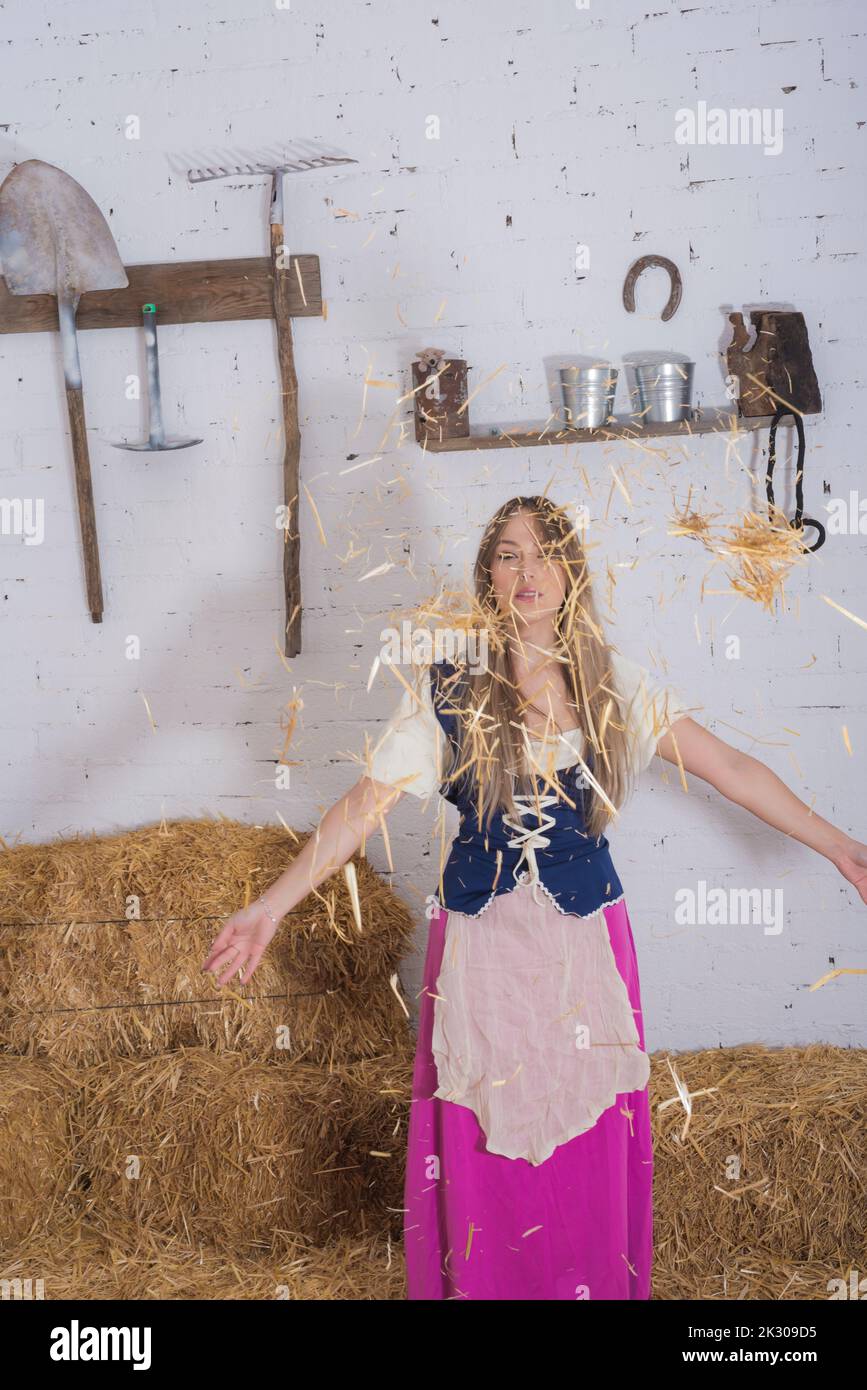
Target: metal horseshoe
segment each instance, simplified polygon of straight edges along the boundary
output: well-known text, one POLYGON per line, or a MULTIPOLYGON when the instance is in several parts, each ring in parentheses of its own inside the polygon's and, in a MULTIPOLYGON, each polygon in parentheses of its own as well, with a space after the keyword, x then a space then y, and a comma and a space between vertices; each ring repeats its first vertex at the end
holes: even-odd
POLYGON ((670 276, 671 288, 670 295, 661 315, 663 322, 671 319, 680 305, 682 294, 682 282, 679 270, 673 261, 665 257, 649 253, 635 261, 629 270, 624 282, 622 298, 625 309, 629 312, 635 312, 635 285, 638 278, 647 268, 656 267, 666 270, 670 276))

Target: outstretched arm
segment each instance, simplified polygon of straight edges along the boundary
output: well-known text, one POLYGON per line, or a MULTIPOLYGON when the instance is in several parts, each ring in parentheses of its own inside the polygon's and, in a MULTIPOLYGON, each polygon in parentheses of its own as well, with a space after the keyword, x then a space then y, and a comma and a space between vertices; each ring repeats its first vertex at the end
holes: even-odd
POLYGON ((364 776, 324 814, 316 830, 290 865, 263 895, 277 917, 283 917, 295 907, 304 897, 349 860, 354 853, 380 828, 387 838, 385 817, 403 796, 402 791, 364 776))
POLYGON ((229 917, 214 941, 201 970, 213 972, 220 986, 245 966, 241 984, 249 980, 283 917, 326 878, 348 861, 371 834, 381 828, 387 839, 385 817, 405 793, 401 790, 364 776, 324 814, 316 830, 292 862, 262 895, 261 899, 229 917))
POLYGON ((759 760, 736 749, 687 716, 675 722, 659 741, 657 751, 664 758, 712 785, 726 798, 743 807, 762 820, 829 859, 867 902, 867 846, 811 811, 772 770, 759 760))

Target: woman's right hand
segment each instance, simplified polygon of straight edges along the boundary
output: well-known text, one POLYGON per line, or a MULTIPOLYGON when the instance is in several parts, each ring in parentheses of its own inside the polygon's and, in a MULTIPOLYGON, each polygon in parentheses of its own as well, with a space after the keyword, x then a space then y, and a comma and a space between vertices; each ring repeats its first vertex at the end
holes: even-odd
POLYGON ((214 973, 218 985, 222 986, 239 971, 243 970, 240 980, 241 985, 248 982, 258 965, 279 924, 271 920, 262 903, 257 901, 244 908, 240 909, 228 918, 212 944, 210 951, 202 967, 202 971, 214 973))

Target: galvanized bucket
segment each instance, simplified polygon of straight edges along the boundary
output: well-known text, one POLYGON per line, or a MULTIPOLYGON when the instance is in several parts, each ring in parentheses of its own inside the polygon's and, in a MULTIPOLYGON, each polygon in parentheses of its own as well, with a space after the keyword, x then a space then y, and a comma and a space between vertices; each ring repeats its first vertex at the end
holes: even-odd
POLYGON ((692 409, 692 395, 695 363, 688 361, 651 361, 634 363, 636 385, 632 392, 633 412, 644 423, 671 423, 690 418, 692 409))
POLYGON ((589 366, 568 366, 560 369, 560 379, 567 424, 575 428, 596 428, 606 423, 614 410, 618 370, 608 364, 601 363, 589 366))

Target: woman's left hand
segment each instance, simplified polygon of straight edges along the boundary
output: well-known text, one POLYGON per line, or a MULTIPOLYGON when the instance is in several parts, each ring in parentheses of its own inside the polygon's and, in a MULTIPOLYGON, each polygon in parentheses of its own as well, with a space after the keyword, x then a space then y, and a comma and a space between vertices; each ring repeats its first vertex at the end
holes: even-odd
POLYGON ((867 904, 867 845, 855 840, 850 840, 844 849, 834 855, 833 861, 840 872, 858 891, 863 901, 867 904))

